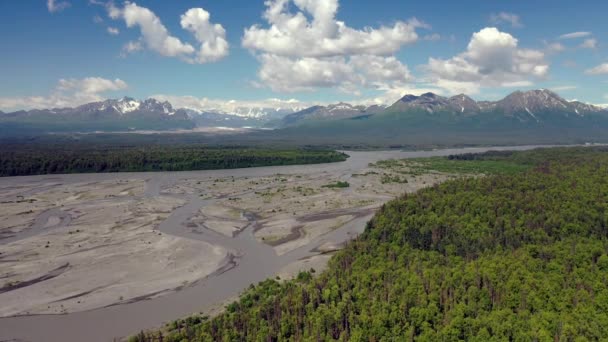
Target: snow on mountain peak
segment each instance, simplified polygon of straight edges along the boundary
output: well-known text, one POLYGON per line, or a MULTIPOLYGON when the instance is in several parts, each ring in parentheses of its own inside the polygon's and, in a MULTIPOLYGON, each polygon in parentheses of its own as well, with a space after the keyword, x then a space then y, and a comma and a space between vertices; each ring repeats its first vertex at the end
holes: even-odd
POLYGON ((124 114, 132 112, 140 108, 141 104, 140 102, 130 98, 125 97, 119 101, 115 107, 120 114, 124 114))

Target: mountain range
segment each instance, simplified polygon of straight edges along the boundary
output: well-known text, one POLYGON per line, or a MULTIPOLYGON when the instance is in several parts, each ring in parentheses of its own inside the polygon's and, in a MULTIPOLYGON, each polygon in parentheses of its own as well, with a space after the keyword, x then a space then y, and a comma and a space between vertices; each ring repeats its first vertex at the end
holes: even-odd
POLYGON ((464 94, 446 97, 431 93, 404 96, 390 106, 373 105, 369 106, 340 103, 323 106, 314 106, 297 111, 296 107, 280 109, 272 108, 237 108, 232 112, 209 110, 204 111, 187 108, 174 108, 168 101, 159 101, 152 98, 142 101, 127 97, 95 102, 72 108, 39 109, 0 114, 0 134, 22 134, 48 132, 70 132, 189 129, 197 127, 228 127, 279 128, 275 133, 322 139, 330 137, 375 137, 388 140, 403 140, 403 135, 412 136, 435 134, 459 135, 459 140, 466 140, 466 136, 493 135, 505 135, 519 136, 523 133, 541 137, 562 135, 582 138, 587 137, 596 139, 608 130, 608 111, 600 107, 576 101, 568 101, 549 90, 541 89, 523 92, 517 91, 498 101, 476 101, 464 94))
POLYGON ((283 126, 290 126, 313 120, 344 119, 396 113, 406 114, 411 113, 418 115, 420 119, 442 116, 451 116, 454 120, 477 116, 481 119, 494 113, 500 113, 506 118, 514 118, 522 122, 533 122, 540 123, 544 120, 551 120, 559 116, 567 118, 570 116, 577 117, 600 114, 608 114, 606 110, 600 107, 576 101, 568 101, 551 91, 543 89, 524 92, 517 91, 498 101, 476 101, 464 94, 453 96, 448 98, 432 93, 426 93, 419 96, 411 95, 406 95, 389 107, 373 106, 352 106, 348 104, 341 103, 337 105, 311 107, 302 111, 286 116, 283 121, 283 126))
POLYGON ((576 101, 568 101, 549 90, 541 89, 523 92, 517 91, 498 101, 476 101, 463 94, 450 97, 445 97, 430 93, 419 95, 406 95, 391 105, 378 111, 353 107, 349 110, 340 112, 340 119, 331 119, 330 107, 312 107, 306 110, 286 116, 282 123, 284 129, 276 131, 277 139, 288 139, 298 141, 313 141, 318 144, 340 144, 348 146, 364 145, 391 146, 449 145, 510 144, 539 144, 608 142, 608 109, 576 101))

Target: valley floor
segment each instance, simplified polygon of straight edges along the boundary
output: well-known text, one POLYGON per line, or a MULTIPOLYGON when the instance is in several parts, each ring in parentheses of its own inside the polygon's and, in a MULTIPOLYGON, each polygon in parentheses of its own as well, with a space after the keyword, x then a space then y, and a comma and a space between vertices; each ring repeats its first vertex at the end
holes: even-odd
POLYGON ((253 283, 278 275, 284 279, 292 277, 302 270, 323 268, 331 252, 341 248, 342 244, 363 231, 366 222, 383 203, 405 192, 412 192, 455 176, 436 172, 412 172, 405 167, 387 168, 374 162, 387 159, 420 157, 483 151, 488 149, 457 149, 451 150, 416 152, 349 152, 352 158, 342 163, 229 170, 156 173, 92 174, 0 178, 0 303, 0 340, 15 338, 38 341, 90 340, 91 334, 101 341, 133 333, 133 327, 149 328, 193 312, 207 312, 253 283))

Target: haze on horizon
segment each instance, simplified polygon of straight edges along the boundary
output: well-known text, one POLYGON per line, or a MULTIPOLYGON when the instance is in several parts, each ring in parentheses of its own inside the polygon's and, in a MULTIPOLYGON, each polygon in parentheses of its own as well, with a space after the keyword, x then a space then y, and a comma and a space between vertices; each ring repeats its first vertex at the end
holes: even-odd
POLYGON ((478 100, 496 100, 515 90, 546 88, 558 92, 567 99, 597 104, 608 103, 608 92, 603 90, 608 74, 607 48, 601 34, 606 31, 603 15, 608 9, 608 4, 595 2, 578 3, 542 0, 530 4, 482 3, 478 1, 397 4, 388 0, 366 2, 286 0, 238 1, 238 5, 214 1, 182 1, 178 2, 41 0, 29 2, 1 2, 2 43, 8 52, 0 58, 0 70, 5 80, 0 87, 0 110, 64 107, 124 96, 168 100, 176 107, 224 109, 239 106, 282 108, 346 101, 357 104, 391 104, 403 95, 430 92, 446 95, 465 93, 478 100))

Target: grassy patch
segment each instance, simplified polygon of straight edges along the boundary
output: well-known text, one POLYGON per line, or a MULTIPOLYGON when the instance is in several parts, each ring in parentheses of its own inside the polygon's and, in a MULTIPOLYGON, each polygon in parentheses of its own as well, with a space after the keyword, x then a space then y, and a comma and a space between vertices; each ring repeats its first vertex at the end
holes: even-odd
POLYGON ((324 185, 321 187, 326 188, 346 188, 350 187, 350 184, 348 182, 342 181, 338 181, 338 182, 330 184, 324 185))
MULTIPOLYGON (((371 167, 375 167, 390 171, 395 173, 416 176, 428 173, 435 172, 458 174, 513 174, 527 170, 535 164, 509 156, 497 156, 493 154, 478 154, 473 157, 465 156, 463 157, 459 156, 437 157, 405 159, 393 159, 380 161, 374 164, 370 164, 371 167)), ((386 182, 392 182, 387 177, 386 182)))
POLYGON ((464 160, 450 159, 443 157, 434 157, 432 158, 424 158, 408 160, 406 163, 413 173, 422 173, 432 171, 436 171, 445 173, 468 174, 515 174, 529 169, 532 165, 518 163, 518 162, 506 160, 464 160))

